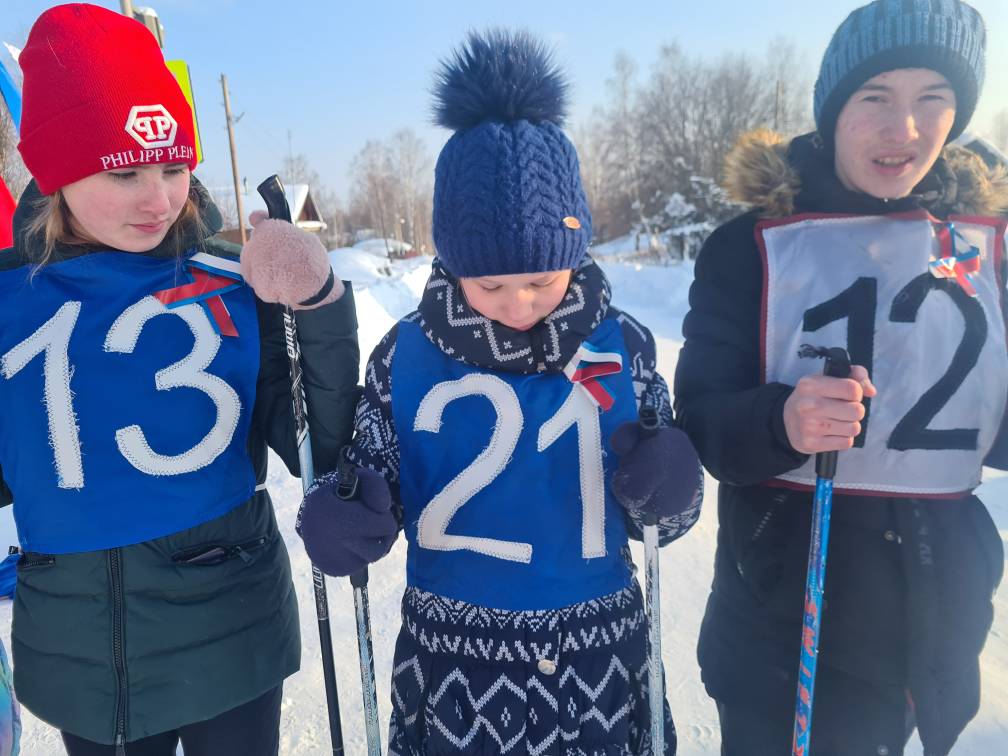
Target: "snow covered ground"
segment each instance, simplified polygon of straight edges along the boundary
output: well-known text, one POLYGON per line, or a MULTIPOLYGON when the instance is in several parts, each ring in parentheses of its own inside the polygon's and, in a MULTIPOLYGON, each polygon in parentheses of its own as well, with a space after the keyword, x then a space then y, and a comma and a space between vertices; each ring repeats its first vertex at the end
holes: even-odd
MULTIPOLYGON (((708 477, 704 513, 693 530, 662 553, 663 649, 669 698, 678 727, 681 756, 719 753, 717 715, 701 684, 695 658, 695 643, 711 579, 716 530, 716 482, 708 477)), ((306 756, 327 753, 329 739, 309 562, 292 528, 301 493, 300 483, 286 474, 278 460, 272 461, 269 482, 282 532, 289 544, 295 583, 300 597, 303 650, 302 670, 287 681, 284 692, 280 753, 306 756)), ((362 354, 366 356, 394 321, 415 307, 427 277, 428 258, 391 263, 360 251, 336 250, 330 256, 338 273, 355 281, 362 354)), ((658 338, 660 371, 671 380, 681 340, 681 322, 687 308, 687 292, 692 266, 644 267, 606 262, 605 269, 613 285, 615 304, 640 318, 658 338)), ((1003 752, 1008 741, 1008 590, 1002 589, 995 600, 996 621, 982 660, 984 683, 982 709, 953 752, 958 756, 985 756, 1003 752)), ((399 620, 399 601, 403 589, 405 548, 401 539, 390 555, 371 569, 370 598, 383 743, 390 710, 391 661, 399 620)), ((350 756, 366 753, 351 589, 347 580, 328 580, 341 709, 347 752, 350 756)), ((33 756, 63 753, 57 733, 25 711, 22 753, 33 756)), ((1008 539, 1008 475, 992 472, 980 492, 991 509, 1004 539, 1008 539)), ((15 542, 9 509, 0 513, 0 546, 15 542)), ((0 603, 0 636, 9 649, 10 602, 0 603)), ((916 737, 907 754, 921 756, 916 737)), ((635 543, 635 558, 642 565, 642 549, 635 543)))

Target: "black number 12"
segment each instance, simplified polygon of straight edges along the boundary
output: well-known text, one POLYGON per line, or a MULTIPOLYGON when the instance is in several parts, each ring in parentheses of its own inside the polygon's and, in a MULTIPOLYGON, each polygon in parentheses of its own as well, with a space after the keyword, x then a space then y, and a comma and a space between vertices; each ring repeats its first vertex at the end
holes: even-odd
MULTIPOLYGON (((914 323, 925 298, 933 291, 941 291, 952 299, 965 320, 964 334, 947 371, 933 386, 929 388, 895 426, 887 443, 888 447, 896 450, 925 449, 931 450, 954 449, 977 449, 979 429, 931 430, 928 425, 953 396, 976 365, 987 337, 987 322, 983 308, 978 301, 966 294, 956 282, 936 278, 927 272, 911 280, 895 297, 889 313, 889 321, 896 323, 914 323)), ((861 276, 851 286, 833 298, 805 311, 802 331, 813 332, 832 322, 844 319, 848 320, 847 347, 853 363, 863 365, 872 375, 874 350, 874 326, 877 307, 877 279, 861 276)), ((870 400, 866 399, 862 431, 855 440, 854 446, 863 447, 870 413, 870 400)))

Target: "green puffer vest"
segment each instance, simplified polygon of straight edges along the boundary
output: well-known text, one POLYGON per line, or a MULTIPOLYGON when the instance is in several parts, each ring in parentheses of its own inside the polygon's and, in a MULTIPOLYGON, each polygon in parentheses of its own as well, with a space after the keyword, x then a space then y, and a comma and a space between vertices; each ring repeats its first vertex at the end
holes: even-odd
MULTIPOLYGON (((281 307, 257 301, 261 356, 248 448, 259 486, 251 499, 222 516, 183 531, 135 545, 101 551, 53 555, 26 552, 20 560, 13 616, 12 645, 16 694, 25 707, 55 727, 103 744, 128 742, 216 716, 273 689, 300 667, 299 611, 287 552, 265 487, 267 448, 274 448, 293 475, 298 473, 297 445, 281 307)), ((359 355, 352 290, 335 303, 297 315, 316 474, 334 468, 339 449, 349 441, 356 402, 359 355)), ((0 267, 29 265, 29 250, 40 241, 23 235, 39 195, 33 183, 21 198, 15 218, 15 237, 21 244, 0 253, 0 267)), ((235 258, 239 248, 216 239, 189 235, 182 248, 200 245, 203 252, 235 258)), ((198 199, 210 234, 220 229, 220 215, 194 179, 193 195, 198 199)), ((56 257, 90 253, 89 248, 58 246, 56 257)), ((168 240, 147 255, 176 254, 168 240)), ((0 476, 0 504, 10 503, 12 496, 0 476)))

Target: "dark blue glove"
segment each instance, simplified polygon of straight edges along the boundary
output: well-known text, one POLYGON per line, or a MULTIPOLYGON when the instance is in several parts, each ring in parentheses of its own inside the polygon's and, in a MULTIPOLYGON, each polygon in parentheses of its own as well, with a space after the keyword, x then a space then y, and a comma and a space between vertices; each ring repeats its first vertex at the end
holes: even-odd
POLYGON ((387 481, 377 473, 367 468, 355 468, 359 486, 353 498, 345 500, 338 497, 339 477, 334 473, 323 476, 304 498, 297 518, 296 531, 302 537, 306 551, 314 564, 326 574, 334 576, 349 576, 387 554, 397 538, 399 527, 394 513, 391 492, 387 481))
POLYGON ((610 439, 611 446, 619 458, 619 465, 611 483, 611 491, 624 508, 655 514, 659 519, 675 516, 694 506, 700 480, 700 463, 696 452, 686 434, 678 428, 662 427, 650 434, 637 422, 627 422, 618 427, 610 439))

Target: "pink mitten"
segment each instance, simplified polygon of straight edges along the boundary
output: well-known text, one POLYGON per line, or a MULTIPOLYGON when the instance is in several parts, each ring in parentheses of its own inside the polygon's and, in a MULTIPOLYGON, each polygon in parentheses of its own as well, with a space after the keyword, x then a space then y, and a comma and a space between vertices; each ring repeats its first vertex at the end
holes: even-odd
POLYGON ((333 276, 327 253, 318 238, 284 221, 268 219, 264 213, 257 211, 249 219, 255 231, 241 251, 241 273, 260 299, 266 302, 277 302, 298 309, 311 309, 333 302, 342 296, 344 289, 341 281, 333 276))

